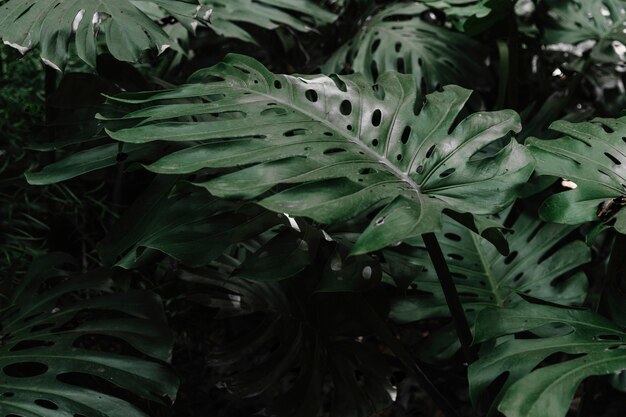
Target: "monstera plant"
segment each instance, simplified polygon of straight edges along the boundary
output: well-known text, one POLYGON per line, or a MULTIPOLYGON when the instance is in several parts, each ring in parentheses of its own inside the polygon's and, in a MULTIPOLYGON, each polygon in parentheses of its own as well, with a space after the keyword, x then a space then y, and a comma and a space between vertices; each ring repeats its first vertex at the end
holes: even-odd
POLYGON ((34 263, 25 278, 10 293, 0 312, 0 413, 3 417, 14 416, 88 415, 111 416, 147 416, 146 412, 126 401, 127 395, 120 397, 122 391, 156 402, 169 402, 175 398, 178 384, 175 376, 167 366, 171 351, 172 333, 167 327, 159 298, 149 292, 133 291, 120 294, 111 293, 115 282, 102 272, 95 272, 90 276, 73 279, 57 267, 68 259, 60 255, 50 255, 34 263))
POLYGON ((622 415, 626 398, 626 262, 626 133, 625 98, 626 4, 623 0, 113 0, 0 0, 0 157, 0 417, 252 416, 299 417, 463 416, 514 417, 614 417, 622 415))

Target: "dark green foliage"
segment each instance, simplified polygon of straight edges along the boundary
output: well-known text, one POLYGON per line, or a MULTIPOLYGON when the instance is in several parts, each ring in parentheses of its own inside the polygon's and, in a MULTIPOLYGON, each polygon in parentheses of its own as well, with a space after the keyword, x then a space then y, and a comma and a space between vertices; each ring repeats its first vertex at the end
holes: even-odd
POLYGON ((621 417, 625 393, 626 191, 625 104, 626 2, 619 0, 148 0, 0 0, 0 178, 0 417, 252 416, 303 417, 459 416, 518 417, 621 417))

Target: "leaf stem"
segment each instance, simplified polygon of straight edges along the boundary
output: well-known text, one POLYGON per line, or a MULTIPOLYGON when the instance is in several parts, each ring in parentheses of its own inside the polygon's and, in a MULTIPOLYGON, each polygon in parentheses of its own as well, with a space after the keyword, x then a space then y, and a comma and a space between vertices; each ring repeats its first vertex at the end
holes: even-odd
POLYGON ((476 354, 471 350, 471 345, 473 337, 459 296, 437 238, 434 233, 427 233, 422 235, 425 244, 443 290, 445 298, 453 320, 463 353, 468 363, 473 362, 476 358, 476 354))

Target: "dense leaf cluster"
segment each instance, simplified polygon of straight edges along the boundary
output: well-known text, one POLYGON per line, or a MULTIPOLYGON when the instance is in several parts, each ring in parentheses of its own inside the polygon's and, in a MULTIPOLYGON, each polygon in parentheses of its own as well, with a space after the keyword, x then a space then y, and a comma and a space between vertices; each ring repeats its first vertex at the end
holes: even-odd
POLYGON ((253 416, 302 417, 446 416, 565 417, 620 417, 626 409, 626 264, 622 258, 626 247, 626 1, 620 0, 81 0, 0 0, 0 217, 0 417, 253 416))

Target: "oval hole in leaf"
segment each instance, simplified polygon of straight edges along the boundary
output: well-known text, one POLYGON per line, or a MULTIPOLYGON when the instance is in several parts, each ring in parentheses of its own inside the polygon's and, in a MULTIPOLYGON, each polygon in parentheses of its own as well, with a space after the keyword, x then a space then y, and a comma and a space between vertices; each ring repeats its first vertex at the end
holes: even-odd
POLYGON ((7 375, 11 377, 20 378, 26 378, 38 376, 44 374, 49 370, 48 366, 42 363, 38 362, 21 362, 8 365, 3 368, 3 372, 7 375))
POLYGON ((311 102, 317 102, 318 98, 318 95, 316 91, 311 89, 310 89, 305 92, 305 97, 311 102))

